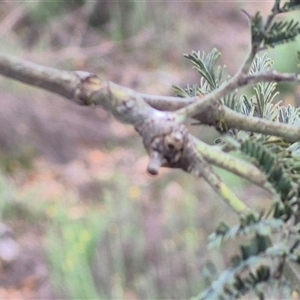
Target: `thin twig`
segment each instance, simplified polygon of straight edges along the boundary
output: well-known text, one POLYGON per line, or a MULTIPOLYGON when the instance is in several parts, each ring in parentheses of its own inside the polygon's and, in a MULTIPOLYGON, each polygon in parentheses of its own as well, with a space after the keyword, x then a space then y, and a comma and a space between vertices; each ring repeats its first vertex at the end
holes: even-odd
POLYGON ((220 195, 222 199, 226 202, 235 213, 241 217, 245 216, 250 213, 251 213, 251 209, 238 198, 232 191, 222 180, 219 175, 217 175, 210 164, 204 159, 199 152, 198 157, 201 163, 201 176, 203 177, 216 193, 220 195))
MULTIPOLYGON (((238 73, 223 85, 216 89, 212 92, 204 96, 197 101, 194 100, 195 98, 193 98, 194 101, 183 108, 176 111, 179 120, 183 121, 188 118, 196 115, 203 112, 203 107, 207 108, 209 103, 214 104, 218 103, 221 98, 235 91, 236 89, 260 82, 268 82, 272 81, 279 82, 300 82, 300 76, 296 74, 283 73, 274 71, 270 71, 258 74, 250 75, 246 75, 238 73)), ((185 98, 189 100, 190 98, 185 98)))
POLYGON ((269 15, 265 24, 264 29, 266 31, 268 31, 271 24, 274 18, 277 14, 281 13, 280 6, 280 0, 275 0, 274 3, 272 10, 271 8, 272 13, 269 15))
POLYGON ((274 190, 270 184, 269 184, 267 179, 265 175, 257 168, 253 165, 226 153, 218 149, 214 146, 207 145, 207 144, 194 137, 191 137, 194 143, 197 150, 204 158, 208 162, 216 166, 226 170, 245 179, 246 179, 258 186, 259 186, 273 194, 275 194, 274 190))
POLYGON ((273 136, 281 137, 287 140, 292 141, 300 141, 300 127, 283 123, 270 121, 262 118, 246 116, 242 114, 236 112, 224 106, 223 107, 223 112, 224 112, 222 117, 228 128, 234 128, 242 130, 255 132, 273 136))

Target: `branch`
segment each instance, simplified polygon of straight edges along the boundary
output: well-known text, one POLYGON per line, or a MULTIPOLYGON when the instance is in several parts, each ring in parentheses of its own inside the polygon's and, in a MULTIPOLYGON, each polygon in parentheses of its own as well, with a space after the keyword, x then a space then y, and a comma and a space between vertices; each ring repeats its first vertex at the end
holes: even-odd
POLYGON ((273 187, 269 183, 265 175, 257 168, 255 166, 237 158, 225 153, 214 146, 208 145, 194 137, 192 137, 195 144, 197 150, 204 158, 208 162, 216 166, 226 170, 230 172, 243 178, 248 180, 256 185, 261 187, 273 194, 275 194, 273 187))
MULTIPOLYGON (((186 98, 187 100, 194 101, 190 104, 175 112, 178 116, 178 120, 183 121, 188 118, 200 115, 206 110, 210 107, 217 108, 218 111, 223 106, 219 103, 219 99, 235 91, 236 89, 260 82, 268 82, 272 81, 279 82, 300 82, 300 76, 296 74, 292 74, 282 73, 274 71, 269 71, 264 73, 259 73, 252 75, 245 75, 241 73, 238 73, 223 85, 216 89, 212 92, 202 97, 203 98, 198 97, 186 98)), ((214 112, 210 111, 219 118, 220 116, 220 112, 214 112)))
POLYGON ((199 97, 194 97, 186 98, 167 96, 154 95, 144 94, 140 94, 140 95, 149 105, 158 110, 165 111, 173 111, 178 110, 200 99, 199 97))
POLYGON ((295 73, 294 74, 278 72, 273 70, 272 70, 262 73, 258 73, 250 75, 245 76, 241 76, 238 81, 238 86, 236 87, 240 87, 261 82, 268 82, 272 81, 277 82, 296 82, 300 83, 300 76, 295 73))
POLYGON ((296 74, 283 73, 274 71, 267 72, 253 75, 241 75, 230 82, 211 93, 203 97, 196 97, 184 98, 160 96, 153 96, 141 94, 144 100, 154 108, 161 110, 175 111, 176 119, 182 122, 187 118, 191 117, 199 121, 203 124, 210 125, 220 129, 222 123, 224 123, 228 129, 236 129, 254 132, 281 137, 287 140, 294 141, 300 140, 300 131, 299 127, 294 126, 282 123, 278 123, 257 117, 247 116, 232 110, 220 103, 219 99, 236 90, 236 89, 260 82, 268 82, 272 81, 279 82, 300 82, 300 76, 296 74))
POLYGON ((251 211, 250 208, 241 201, 228 187, 222 180, 215 172, 212 168, 212 167, 199 153, 198 155, 199 159, 201 162, 201 175, 209 184, 215 192, 221 196, 223 200, 227 203, 236 214, 241 217, 246 217, 249 213, 250 215, 251 211))
POLYGON ((226 107, 223 107, 223 121, 227 124, 228 128, 234 128, 247 131, 250 131, 267 135, 275 136, 284 138, 285 140, 294 141, 300 141, 300 128, 296 126, 291 125, 278 122, 273 122, 262 118, 246 116, 242 114, 236 112, 226 107))
POLYGON ((234 129, 232 128, 281 137, 287 140, 294 141, 300 140, 300 128, 295 126, 275 122, 260 118, 248 116, 236 112, 221 104, 219 99, 235 91, 236 89, 260 82, 268 82, 272 81, 279 82, 300 82, 300 76, 296 74, 281 73, 274 71, 267 71, 269 72, 251 75, 237 74, 226 83, 209 94, 195 100, 195 97, 186 99, 192 102, 184 107, 174 112, 177 121, 182 122, 188 118, 193 117, 198 120, 203 124, 210 125, 220 129, 224 126, 229 129, 234 129))
MULTIPOLYGON (((275 72, 253 75, 245 75, 246 67, 242 66, 240 74, 235 76, 223 86, 201 99, 197 97, 184 98, 154 96, 137 93, 133 90, 118 85, 102 79, 95 74, 79 71, 74 72, 62 71, 18 59, 2 54, 0 58, 0 74, 7 76, 32 85, 40 87, 85 105, 99 105, 114 115, 119 121, 133 125, 142 138, 150 157, 148 171, 153 174, 157 174, 160 167, 163 166, 182 169, 189 172, 197 166, 196 173, 202 174, 203 165, 194 162, 200 159, 194 157, 200 154, 205 163, 209 162, 245 178, 270 191, 265 178, 256 168, 231 157, 210 147, 190 136, 184 126, 178 122, 190 116, 200 120, 202 124, 212 125, 219 128, 221 122, 225 123, 228 128, 234 128, 278 136, 293 140, 300 139, 300 131, 297 127, 253 117, 246 116, 233 111, 220 103, 219 99, 239 87, 262 81, 286 81, 299 80, 298 76, 275 72)), ((214 188, 220 194, 218 180, 214 178, 214 188)), ((205 177, 209 177, 208 173, 205 177)))
POLYGON ((4 54, 0 53, 0 74, 20 81, 31 85, 39 87, 44 89, 58 94, 68 99, 75 100, 74 93, 76 86, 80 83, 80 79, 76 73, 77 72, 64 71, 53 68, 48 67, 30 62, 25 60, 15 58, 9 55, 4 54))
POLYGON ((151 119, 155 118, 162 121, 165 119, 169 120, 174 118, 171 113, 159 111, 148 105, 138 93, 133 90, 105 80, 94 74, 79 72, 83 74, 81 77, 81 83, 76 88, 74 93, 77 99, 84 105, 99 105, 114 116, 118 121, 136 126, 151 118, 151 119))
MULTIPOLYGON (((272 71, 261 74, 249 75, 245 75, 241 72, 215 91, 201 98, 199 97, 182 98, 139 94, 132 90, 104 80, 94 74, 80 71, 74 72, 60 70, 36 64, 7 55, 0 53, 0 74, 20 81, 58 94, 77 103, 79 99, 81 104, 88 105, 100 105, 114 115, 119 121, 133 124, 144 118, 155 115, 159 118, 166 117, 166 113, 158 111, 174 111, 167 117, 178 121, 182 121, 189 117, 199 120, 202 124, 211 125, 219 128, 221 122, 225 122, 227 128, 233 128, 250 131, 282 137, 288 140, 300 140, 300 129, 294 126, 270 121, 263 119, 242 115, 231 110, 220 103, 219 99, 238 88, 259 82, 266 81, 295 81, 300 82, 299 75, 282 73, 272 71)), ((245 71, 243 66, 240 70, 245 71)))
POLYGON ((142 98, 139 94, 132 90, 115 84, 102 79, 96 75, 91 73, 80 71, 68 71, 60 70, 33 63, 4 54, 0 54, 0 74, 46 90, 60 95, 78 104, 91 105, 100 105, 115 116, 119 121, 127 123, 134 124, 140 120, 155 115, 157 118, 166 114, 149 106, 142 98))
POLYGON ((198 149, 195 138, 189 134, 186 128, 183 124, 179 124, 166 116, 166 119, 149 118, 136 124, 135 128, 139 134, 143 137, 143 143, 148 152, 150 159, 150 161, 147 168, 148 172, 154 175, 158 173, 160 167, 179 168, 198 177, 203 177, 218 195, 219 194, 235 213, 242 217, 250 213, 251 211, 225 184, 217 174, 216 174, 211 165, 204 157, 198 149))

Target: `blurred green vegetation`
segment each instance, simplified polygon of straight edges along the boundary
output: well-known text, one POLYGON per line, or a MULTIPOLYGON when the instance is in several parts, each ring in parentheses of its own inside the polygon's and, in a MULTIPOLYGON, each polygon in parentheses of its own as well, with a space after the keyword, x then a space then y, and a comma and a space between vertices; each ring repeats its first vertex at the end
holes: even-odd
POLYGON ((30 147, 18 147, 16 146, 8 152, 4 150, 0 151, 0 169, 6 174, 12 174, 17 172, 21 170, 25 171, 29 171, 33 169, 34 161, 34 159, 36 156, 35 150, 30 147))
MULTIPOLYGON (((58 298, 77 299, 126 299, 130 297, 137 299, 186 299, 197 294, 206 283, 201 278, 201 274, 205 267, 206 259, 203 255, 206 251, 207 228, 214 227, 212 223, 207 224, 201 215, 212 212, 203 210, 204 205, 196 196, 200 189, 186 176, 176 178, 184 188, 184 199, 176 198, 161 202, 164 193, 174 185, 174 175, 165 176, 147 191, 142 191, 140 187, 132 183, 125 174, 114 174, 114 179, 109 182, 110 189, 105 188, 98 201, 88 202, 80 200, 72 193, 50 201, 41 199, 35 188, 20 196, 17 191, 5 178, 1 177, 0 191, 1 203, 0 211, 3 221, 16 226, 22 223, 22 230, 34 225, 44 232, 45 248, 49 263, 50 277, 54 293, 58 298), (147 198, 144 193, 150 193, 151 200, 141 200, 147 198)), ((212 217, 218 219, 218 212, 212 217)))
POLYGON ((80 7, 87 1, 83 0, 57 0, 55 1, 32 2, 29 2, 25 4, 29 6, 29 15, 33 22, 37 24, 42 23, 44 23, 50 20, 51 18, 58 17, 67 12, 73 11, 76 7, 80 7))
POLYGON ((60 291, 59 296, 84 299, 125 299, 131 296, 140 299, 185 299, 197 294, 204 284, 200 276, 204 262, 198 256, 206 235, 199 225, 198 215, 200 202, 194 195, 195 190, 191 185, 185 186, 185 200, 181 204, 180 215, 177 207, 168 202, 158 204, 164 206, 161 210, 156 211, 157 215, 151 215, 143 208, 146 204, 136 197, 141 193, 138 186, 131 186, 125 176, 116 175, 113 183, 115 188, 105 190, 103 196, 96 205, 80 213, 80 208, 72 213, 72 209, 59 202, 47 208, 47 215, 52 217, 49 223, 47 250, 51 268, 51 275, 56 291, 60 291), (150 230, 148 222, 158 222, 164 220, 161 224, 155 224, 152 233, 154 237, 149 236, 150 230))
MULTIPOLYGON (((300 74, 300 69, 298 65, 297 51, 299 51, 300 41, 299 35, 294 42, 287 43, 276 47, 267 51, 269 57, 273 60, 274 64, 274 69, 281 72, 295 73, 300 74)), ((293 83, 278 83, 278 89, 280 92, 280 100, 284 99, 286 95, 290 98, 293 98, 291 105, 295 105, 296 106, 300 105, 300 100, 297 101, 295 94, 297 84, 293 83)), ((299 11, 289 12, 288 15, 283 17, 283 19, 289 20, 293 19, 298 21, 299 15, 299 11)), ((291 101, 291 99, 288 100, 291 101)))
POLYGON ((9 185, 5 176, 1 171, 0 173, 0 220, 3 220, 5 215, 5 211, 9 205, 9 203, 12 199, 15 193, 15 191, 13 187, 9 185))
MULTIPOLYGON (((155 3, 155 8, 149 1, 140 1, 136 0, 130 1, 116 1, 102 0, 98 1, 76 0, 62 0, 58 1, 26 2, 26 13, 17 28, 18 34, 21 34, 26 45, 32 47, 32 46, 39 47, 43 46, 50 47, 44 43, 49 39, 48 35, 52 32, 54 27, 60 27, 59 23, 62 22, 61 33, 66 30, 72 32, 72 28, 67 28, 73 23, 73 27, 77 27, 81 20, 76 23, 78 16, 82 17, 89 27, 108 34, 111 39, 117 41, 121 41, 127 39, 136 35, 146 28, 152 30, 154 29, 156 35, 163 35, 165 31, 170 30, 174 24, 171 17, 163 13, 168 5, 164 1, 155 3), (68 20, 73 16, 74 20, 68 20)), ((52 39, 51 43, 53 47, 57 41, 52 39)))

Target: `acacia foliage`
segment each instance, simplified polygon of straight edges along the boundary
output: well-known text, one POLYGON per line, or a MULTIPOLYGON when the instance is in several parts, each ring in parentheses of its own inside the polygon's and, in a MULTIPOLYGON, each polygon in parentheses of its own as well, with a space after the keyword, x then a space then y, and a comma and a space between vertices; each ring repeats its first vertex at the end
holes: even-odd
MULTIPOLYGON (((271 286, 273 290, 272 296, 278 298, 290 298, 293 292, 299 293, 300 279, 300 272, 283 272, 287 264, 300 264, 300 141, 289 141, 285 139, 253 132, 234 129, 227 130, 226 126, 218 128, 222 136, 215 141, 221 147, 231 153, 237 154, 245 160, 249 161, 263 172, 274 191, 269 209, 265 211, 254 212, 240 218, 239 223, 233 226, 228 225, 225 221, 221 221, 215 232, 211 235, 209 243, 210 247, 218 247, 228 240, 238 240, 242 237, 237 254, 232 255, 230 266, 220 274, 216 273, 216 268, 208 268, 210 276, 210 284, 208 288, 197 296, 196 299, 236 299, 249 293, 255 294, 260 299, 266 299, 271 286)), ((276 20, 277 15, 300 9, 300 1, 289 1, 283 4, 276 0, 268 18, 265 21, 259 12, 253 16, 249 16, 252 36, 251 43, 253 59, 247 75, 254 75, 266 72, 272 72, 273 62, 263 50, 294 41, 300 32, 300 25, 298 20, 276 20)), ((251 93, 238 89, 220 99, 221 103, 233 110, 248 116, 252 116, 296 126, 300 126, 300 109, 290 105, 284 106, 278 99, 279 94, 276 81, 256 83, 251 89, 251 93)), ((190 97, 206 95, 225 84, 231 78, 226 72, 226 66, 216 65, 221 53, 217 49, 213 50, 207 54, 196 51, 184 55, 191 63, 200 76, 199 83, 184 87, 174 86, 174 90, 179 97, 190 97)), ((297 56, 300 60, 300 51, 297 56)))

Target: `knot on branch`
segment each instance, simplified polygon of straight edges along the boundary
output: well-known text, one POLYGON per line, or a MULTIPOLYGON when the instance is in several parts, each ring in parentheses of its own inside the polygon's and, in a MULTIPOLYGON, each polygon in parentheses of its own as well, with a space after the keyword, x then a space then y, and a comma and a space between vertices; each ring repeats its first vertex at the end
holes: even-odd
POLYGON ((179 168, 188 172, 192 171, 196 165, 196 157, 192 141, 191 141, 187 130, 185 126, 181 124, 178 124, 172 120, 162 119, 164 120, 155 120, 151 119, 144 122, 144 123, 136 126, 136 130, 143 138, 144 145, 149 155, 150 160, 147 169, 150 174, 154 175, 158 174, 160 167, 179 168))
POLYGON ((84 72, 76 72, 80 80, 80 82, 77 87, 75 93, 75 97, 79 100, 82 105, 84 105, 88 106, 94 104, 94 94, 97 94, 98 98, 101 91, 105 91, 104 95, 108 94, 107 93, 108 88, 107 84, 108 83, 95 74, 92 74, 84 72))

